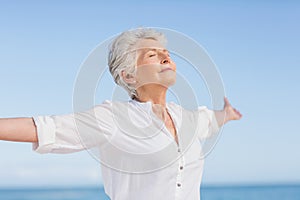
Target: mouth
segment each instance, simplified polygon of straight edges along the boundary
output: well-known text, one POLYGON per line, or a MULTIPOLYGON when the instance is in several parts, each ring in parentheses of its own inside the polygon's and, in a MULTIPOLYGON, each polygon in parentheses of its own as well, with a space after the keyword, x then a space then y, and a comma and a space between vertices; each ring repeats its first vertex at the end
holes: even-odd
POLYGON ((165 68, 160 71, 160 73, 171 70, 172 71, 174 71, 172 68, 168 67, 166 68, 165 68))

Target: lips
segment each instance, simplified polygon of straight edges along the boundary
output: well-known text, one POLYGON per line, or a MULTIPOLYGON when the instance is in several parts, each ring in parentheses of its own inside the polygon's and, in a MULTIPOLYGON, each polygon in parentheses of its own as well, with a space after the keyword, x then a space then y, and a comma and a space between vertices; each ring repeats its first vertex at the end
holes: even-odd
POLYGON ((169 67, 167 67, 163 69, 162 68, 161 72, 169 71, 169 70, 173 71, 173 69, 169 67))

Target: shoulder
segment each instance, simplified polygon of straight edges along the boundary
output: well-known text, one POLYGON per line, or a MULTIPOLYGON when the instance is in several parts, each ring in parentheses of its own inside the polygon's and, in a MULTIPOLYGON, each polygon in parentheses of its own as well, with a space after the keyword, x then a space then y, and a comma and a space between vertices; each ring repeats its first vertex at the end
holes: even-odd
POLYGON ((120 101, 104 100, 103 102, 94 106, 94 110, 98 112, 104 112, 108 113, 115 112, 119 113, 124 111, 133 106, 135 106, 129 102, 131 101, 120 101))
POLYGON ((203 105, 199 106, 199 105, 192 106, 192 107, 188 105, 189 106, 180 105, 172 101, 170 102, 168 102, 168 107, 178 110, 180 110, 184 112, 196 113, 200 113, 199 112, 208 110, 207 106, 203 105))

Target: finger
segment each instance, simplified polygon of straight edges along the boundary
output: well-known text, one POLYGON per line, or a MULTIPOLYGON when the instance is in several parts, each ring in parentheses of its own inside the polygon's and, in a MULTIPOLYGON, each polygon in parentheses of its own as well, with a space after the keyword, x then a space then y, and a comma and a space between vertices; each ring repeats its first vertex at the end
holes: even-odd
POLYGON ((242 114, 239 114, 238 117, 238 119, 241 119, 242 118, 242 114))
POLYGON ((238 110, 237 113, 239 116, 240 117, 242 117, 242 115, 238 110))
POLYGON ((237 109, 233 108, 234 111, 237 115, 242 116, 242 115, 237 109))
POLYGON ((242 114, 236 109, 234 109, 235 112, 239 114, 242 114))

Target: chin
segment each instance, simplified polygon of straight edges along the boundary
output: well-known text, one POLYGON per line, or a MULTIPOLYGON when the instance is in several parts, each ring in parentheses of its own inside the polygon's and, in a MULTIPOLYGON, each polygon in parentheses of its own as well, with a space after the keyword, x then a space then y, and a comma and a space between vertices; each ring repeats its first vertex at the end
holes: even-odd
POLYGON ((169 79, 165 79, 162 84, 166 86, 167 87, 169 87, 175 84, 176 82, 176 78, 167 78, 169 79))

